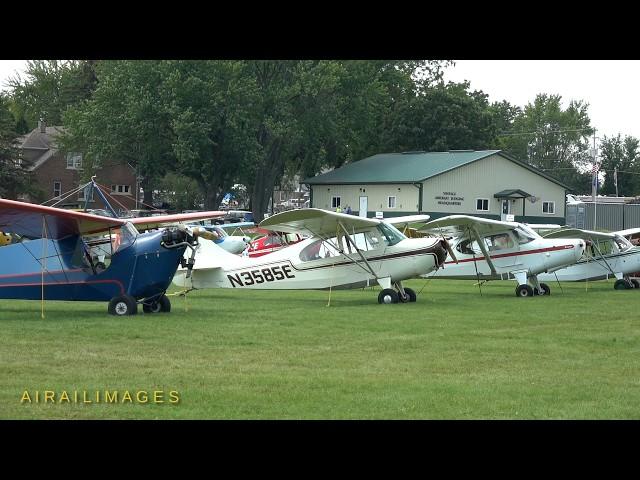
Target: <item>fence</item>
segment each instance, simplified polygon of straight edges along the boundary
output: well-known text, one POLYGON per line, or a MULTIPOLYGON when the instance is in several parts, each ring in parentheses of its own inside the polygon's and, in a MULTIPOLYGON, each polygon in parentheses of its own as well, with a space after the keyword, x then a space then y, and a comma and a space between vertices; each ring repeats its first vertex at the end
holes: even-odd
POLYGON ((587 202, 576 204, 567 204, 566 209, 566 217, 567 225, 578 228, 590 230, 600 230, 613 231, 622 230, 630 228, 640 227, 640 204, 611 204, 587 202), (597 225, 594 225, 594 216, 597 223, 597 225))

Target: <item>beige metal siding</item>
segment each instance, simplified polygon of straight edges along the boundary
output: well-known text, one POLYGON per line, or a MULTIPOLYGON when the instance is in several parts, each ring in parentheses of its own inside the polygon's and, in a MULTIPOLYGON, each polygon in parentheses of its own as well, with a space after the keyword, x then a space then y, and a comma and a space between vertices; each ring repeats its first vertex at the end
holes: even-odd
MULTIPOLYGON (((423 211, 456 213, 501 215, 501 201, 493 197, 494 194, 506 189, 521 189, 537 198, 536 202, 525 200, 524 210, 526 216, 538 216, 552 219, 564 216, 565 193, 564 188, 498 155, 494 155, 429 179, 424 182, 423 211), (477 198, 487 198, 489 202, 489 211, 476 211, 476 202, 477 198), (555 214, 542 213, 542 204, 547 201, 555 201, 555 214)), ((523 200, 517 199, 512 205, 512 215, 522 215, 523 200)))
POLYGON ((417 212, 418 206, 419 191, 418 187, 410 184, 390 184, 388 185, 312 185, 313 197, 313 207, 331 210, 332 197, 341 196, 341 205, 343 209, 349 204, 354 212, 359 210, 359 196, 368 196, 368 211, 399 212, 417 212), (387 208, 389 196, 396 196, 396 208, 387 208))

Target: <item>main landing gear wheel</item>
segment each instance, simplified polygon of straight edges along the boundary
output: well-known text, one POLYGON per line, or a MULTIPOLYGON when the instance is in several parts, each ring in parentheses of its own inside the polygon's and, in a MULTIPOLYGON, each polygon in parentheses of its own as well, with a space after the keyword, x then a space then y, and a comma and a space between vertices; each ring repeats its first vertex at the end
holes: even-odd
POLYGON ((632 283, 634 288, 640 288, 640 281, 639 281, 636 279, 631 279, 631 283, 632 283))
POLYGON ((154 301, 150 304, 143 304, 143 313, 149 313, 170 312, 171 308, 171 304, 170 301, 166 295, 162 295, 157 301, 154 301))
POLYGON ((380 304, 384 304, 399 303, 399 295, 395 290, 391 289, 383 289, 380 293, 378 297, 378 301, 380 304))
POLYGON ((109 303, 108 310, 109 314, 118 316, 133 315, 137 314, 137 304, 136 299, 129 295, 123 295, 112 298, 109 303))
POLYGON ((614 285, 614 289, 619 290, 623 290, 633 288, 633 284, 625 279, 617 279, 614 285))
POLYGON ((414 290, 409 288, 404 288, 405 294, 406 296, 403 297, 402 293, 399 292, 399 301, 402 303, 416 302, 417 295, 416 294, 414 290))
MULTIPOLYGON (((542 295, 549 295, 551 294, 551 290, 548 284, 544 283, 540 283, 540 287, 543 291, 542 295)), ((538 291, 534 287, 533 292, 534 290, 534 295, 539 295, 538 291)))
POLYGON ((532 287, 526 284, 522 284, 524 285, 519 285, 516 289, 516 295, 519 297, 529 297, 534 295, 534 291, 532 287))

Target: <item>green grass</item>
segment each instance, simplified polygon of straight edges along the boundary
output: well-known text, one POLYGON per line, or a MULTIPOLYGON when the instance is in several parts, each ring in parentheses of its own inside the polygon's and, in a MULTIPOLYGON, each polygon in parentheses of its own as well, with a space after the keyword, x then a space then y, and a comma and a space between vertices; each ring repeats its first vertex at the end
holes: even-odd
POLYGON ((40 319, 40 302, 0 300, 0 419, 74 419, 116 418, 129 419, 578 419, 590 418, 627 419, 640 417, 640 291, 613 291, 613 282, 578 283, 552 284, 552 297, 515 298, 515 282, 493 282, 483 286, 483 297, 471 281, 414 280, 406 283, 420 293, 415 304, 377 305, 377 290, 333 291, 327 308, 328 291, 290 291, 210 290, 191 293, 188 299, 172 297, 172 313, 119 318, 107 315, 105 303, 75 302, 47 302, 45 319, 40 319), (108 390, 139 391, 178 390, 179 404, 29 403, 19 402, 24 391, 91 392, 108 390))

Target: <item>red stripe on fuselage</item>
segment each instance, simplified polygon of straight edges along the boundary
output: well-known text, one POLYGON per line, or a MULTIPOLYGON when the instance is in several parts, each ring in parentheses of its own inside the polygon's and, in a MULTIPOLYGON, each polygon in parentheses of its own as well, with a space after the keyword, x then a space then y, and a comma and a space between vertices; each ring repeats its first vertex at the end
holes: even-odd
MULTIPOLYGON (((492 260, 499 258, 512 257, 510 256, 526 255, 545 252, 563 250, 570 249, 574 248, 574 245, 563 245, 561 246, 551 247, 549 248, 537 249, 526 251, 520 251, 512 253, 493 255, 491 257, 492 260)), ((457 262, 460 263, 478 261, 485 260, 485 256, 481 257, 478 257, 460 260, 457 262)), ((452 264, 457 263, 453 261, 449 261, 444 264, 452 264)))

